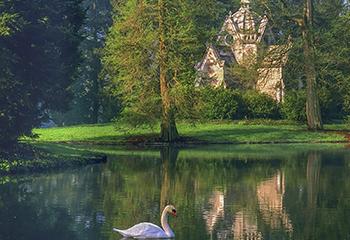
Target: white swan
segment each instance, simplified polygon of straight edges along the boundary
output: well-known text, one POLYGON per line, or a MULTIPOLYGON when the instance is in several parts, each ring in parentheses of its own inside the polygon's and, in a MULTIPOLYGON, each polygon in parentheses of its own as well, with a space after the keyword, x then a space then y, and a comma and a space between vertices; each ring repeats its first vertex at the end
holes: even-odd
POLYGON ((168 214, 170 214, 176 217, 177 216, 177 212, 174 206, 170 205, 169 205, 164 208, 164 209, 161 216, 161 222, 162 228, 154 224, 146 222, 142 223, 140 223, 130 228, 125 230, 121 230, 114 228, 113 227, 113 231, 115 231, 119 233, 124 237, 128 238, 145 239, 161 239, 161 238, 165 239, 174 238, 175 236, 168 223, 168 214))

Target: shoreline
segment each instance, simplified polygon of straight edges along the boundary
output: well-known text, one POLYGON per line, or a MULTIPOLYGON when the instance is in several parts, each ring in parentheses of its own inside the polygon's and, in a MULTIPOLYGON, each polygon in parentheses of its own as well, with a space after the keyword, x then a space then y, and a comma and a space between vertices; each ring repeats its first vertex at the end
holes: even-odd
POLYGON ((194 127, 188 123, 183 123, 179 124, 181 136, 178 142, 170 143, 160 141, 158 135, 154 130, 146 129, 131 129, 128 131, 118 131, 113 123, 105 124, 72 126, 68 127, 45 129, 37 129, 33 132, 39 136, 35 139, 31 138, 23 138, 18 142, 20 147, 9 153, 5 153, 0 152, 0 175, 6 175, 10 174, 45 172, 54 169, 64 169, 102 163, 107 162, 107 156, 103 153, 95 153, 87 149, 85 152, 74 152, 76 151, 65 152, 69 147, 65 150, 59 150, 53 153, 50 148, 40 148, 40 145, 48 144, 55 148, 60 145, 73 146, 87 146, 92 149, 95 146, 104 146, 132 148, 150 148, 159 149, 168 147, 183 148, 216 146, 219 145, 235 146, 242 145, 282 145, 305 144, 339 144, 350 145, 350 130, 348 125, 327 125, 326 130, 315 132, 310 132, 300 125, 279 125, 274 123, 258 125, 242 125, 224 122, 218 122, 216 123, 208 123, 198 124, 194 127))
POLYGON ((285 145, 292 144, 344 144, 349 143, 350 145, 350 140, 339 140, 331 141, 333 140, 326 141, 328 140, 322 141, 248 141, 244 142, 224 141, 213 142, 207 141, 203 141, 199 140, 197 141, 193 141, 177 142, 171 143, 158 141, 150 142, 132 142, 124 141, 126 142, 98 141, 45 141, 25 142, 22 143, 33 145, 40 144, 57 144, 72 145, 105 146, 117 146, 126 147, 130 146, 149 147, 165 147, 169 146, 180 147, 195 146, 218 145, 268 145, 287 144, 285 145))
POLYGON ((90 165, 106 163, 107 161, 107 156, 104 154, 71 154, 71 155, 62 153, 60 154, 55 153, 51 153, 33 145, 28 143, 26 144, 20 144, 16 145, 16 150, 10 153, 5 153, 5 151, 0 151, 1 154, 0 159, 0 176, 5 176, 21 174, 26 174, 46 172, 53 170, 56 170, 72 168, 90 165))

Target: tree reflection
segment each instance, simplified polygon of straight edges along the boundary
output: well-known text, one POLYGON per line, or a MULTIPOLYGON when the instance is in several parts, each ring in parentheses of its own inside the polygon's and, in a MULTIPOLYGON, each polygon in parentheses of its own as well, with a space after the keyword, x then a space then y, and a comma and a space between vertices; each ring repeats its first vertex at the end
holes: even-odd
POLYGON ((112 227, 127 228, 139 222, 148 221, 159 224, 161 210, 168 203, 174 204, 179 212, 179 218, 169 220, 178 239, 321 239, 346 239, 350 234, 349 226, 350 192, 350 176, 344 155, 337 156, 314 151, 304 151, 287 158, 268 157, 268 153, 264 153, 264 159, 259 159, 257 154, 251 155, 241 152, 235 157, 234 153, 229 155, 221 156, 219 150, 209 153, 207 148, 204 152, 170 148, 164 148, 160 150, 128 150, 110 156, 107 166, 94 166, 75 171, 42 175, 23 182, 0 185, 0 239, 30 239, 55 239, 56 235, 73 240, 88 239, 119 239, 117 235, 111 231, 112 227), (331 159, 322 162, 321 159, 331 159), (332 156, 337 159, 336 164, 332 156))
POLYGON ((162 211, 164 207, 168 204, 172 204, 172 200, 171 196, 173 196, 174 185, 175 179, 176 165, 176 161, 178 157, 179 150, 174 147, 165 147, 160 150, 161 161, 162 165, 161 170, 161 181, 160 202, 160 211, 162 211))
POLYGON ((307 160, 307 169, 306 174, 307 178, 307 199, 306 220, 305 233, 306 239, 314 239, 316 228, 315 220, 317 209, 317 202, 319 190, 320 175, 321 165, 321 157, 320 153, 316 152, 309 152, 307 160))

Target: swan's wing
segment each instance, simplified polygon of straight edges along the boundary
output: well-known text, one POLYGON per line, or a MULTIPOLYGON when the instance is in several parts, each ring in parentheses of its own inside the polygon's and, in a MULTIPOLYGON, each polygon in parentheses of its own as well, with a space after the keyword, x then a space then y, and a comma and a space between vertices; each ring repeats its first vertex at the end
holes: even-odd
POLYGON ((163 238, 167 237, 163 229, 156 225, 151 223, 140 223, 126 230, 122 230, 114 229, 116 231, 120 233, 125 237, 130 237, 143 239, 141 238, 163 238))

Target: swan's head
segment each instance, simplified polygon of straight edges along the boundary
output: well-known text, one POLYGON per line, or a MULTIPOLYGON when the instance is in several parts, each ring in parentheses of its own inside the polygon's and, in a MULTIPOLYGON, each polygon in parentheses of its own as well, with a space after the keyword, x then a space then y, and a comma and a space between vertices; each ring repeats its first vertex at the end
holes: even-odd
POLYGON ((176 208, 172 205, 168 205, 165 207, 165 211, 171 215, 176 217, 177 216, 177 212, 176 208))

